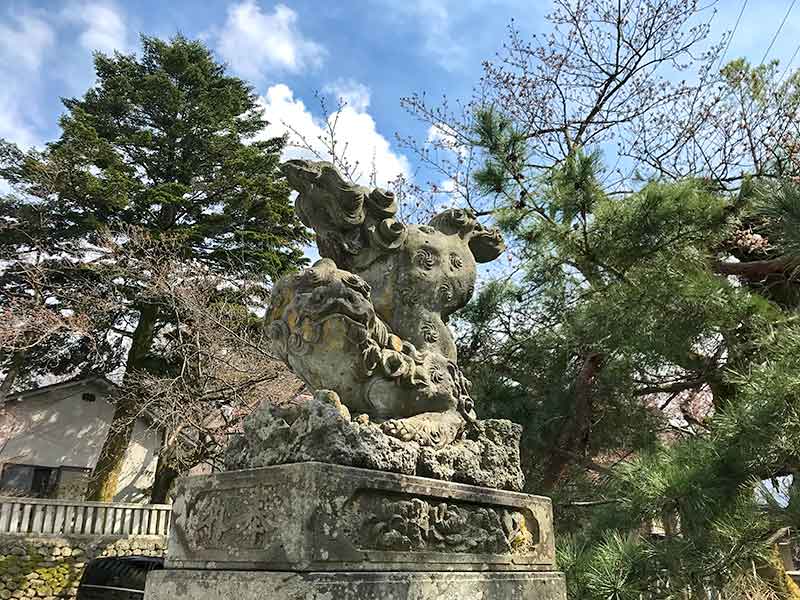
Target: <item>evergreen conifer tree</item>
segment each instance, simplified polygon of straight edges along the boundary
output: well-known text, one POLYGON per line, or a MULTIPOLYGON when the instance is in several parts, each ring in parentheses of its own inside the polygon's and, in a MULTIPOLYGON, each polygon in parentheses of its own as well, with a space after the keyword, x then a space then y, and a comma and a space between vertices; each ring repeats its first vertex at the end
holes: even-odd
MULTIPOLYGON (((50 331, 47 340, 31 334, 26 342, 0 356, 0 368, 24 378, 47 373, 107 372, 117 366, 128 372, 164 369, 153 340, 177 325, 167 306, 147 294, 146 274, 93 265, 92 245, 109 232, 120 240, 133 228, 155 240, 167 239, 179 258, 204 264, 210 273, 234 281, 250 278, 268 282, 303 262, 301 248, 308 234, 294 215, 287 185, 277 170, 283 139, 258 139, 266 123, 252 88, 243 81, 229 75, 202 43, 178 36, 169 41, 143 36, 140 56, 95 54, 96 83, 80 98, 64 99, 66 110, 60 121, 62 135, 43 150, 22 151, 10 141, 0 144, 0 174, 13 188, 0 202, 0 259, 8 262, 0 277, 0 302, 6 307, 34 302, 42 310, 64 315, 89 310, 84 299, 114 298, 101 318, 92 320, 91 332, 76 333, 66 328, 50 331), (35 293, 31 293, 31 271, 37 273, 35 293)), ((133 425, 134 403, 127 394, 117 405, 113 423, 95 471, 88 497, 95 500, 112 499, 133 425)))

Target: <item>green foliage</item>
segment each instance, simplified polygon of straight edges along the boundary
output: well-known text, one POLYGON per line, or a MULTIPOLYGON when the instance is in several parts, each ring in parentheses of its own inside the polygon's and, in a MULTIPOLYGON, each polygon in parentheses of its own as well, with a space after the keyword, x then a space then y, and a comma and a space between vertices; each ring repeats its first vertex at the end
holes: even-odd
POLYGON ((616 600, 635 600, 641 598, 642 593, 647 593, 650 589, 648 574, 650 552, 648 546, 633 536, 623 537, 616 533, 611 533, 592 549, 589 566, 584 575, 586 589, 591 590, 592 598, 616 600))
POLYGON ((764 222, 763 233, 772 244, 780 249, 785 253, 800 256, 800 187, 794 182, 782 180, 775 184, 765 183, 756 190, 757 196, 754 209, 756 215, 762 218, 764 222))
MULTIPOLYGON (((228 286, 266 291, 275 278, 305 263, 300 247, 310 237, 293 212, 288 185, 278 170, 284 139, 260 139, 266 123, 251 86, 227 74, 206 46, 178 35, 169 42, 143 35, 140 55, 95 53, 96 84, 80 98, 65 99, 60 138, 40 150, 22 151, 11 142, 0 141, 0 175, 13 189, 0 203, 0 315, 16 320, 8 332, 0 325, 0 370, 7 372, 0 398, 16 377, 17 387, 40 375, 73 375, 124 369, 127 384, 143 374, 185 373, 168 351, 171 340, 191 333, 193 324, 181 320, 175 297, 183 285, 181 268, 165 273, 162 267, 182 265, 197 277, 218 278, 228 286)), ((141 398, 131 394, 117 399, 117 409, 87 493, 94 500, 112 500, 141 398)), ((250 319, 243 306, 264 301, 262 294, 228 303, 230 315, 250 319)), ((187 397, 203 397, 198 389, 187 397)), ((202 387, 202 377, 191 380, 202 387)))
POLYGON ((648 264, 660 255, 682 252, 690 262, 697 245, 712 245, 727 236, 727 204, 724 199, 707 192, 699 182, 687 181, 674 184, 652 183, 645 186, 642 190, 625 197, 623 201, 604 201, 599 203, 593 212, 592 241, 598 259, 624 272, 635 266, 648 264))
POLYGON ((490 107, 484 107, 476 110, 472 133, 487 150, 487 159, 482 167, 474 173, 474 179, 478 186, 489 192, 500 193, 512 186, 514 181, 508 174, 518 172, 526 157, 524 136, 514 128, 513 123, 507 118, 499 114, 490 107))
MULTIPOLYGON (((11 142, 0 141, 0 177, 12 185, 12 192, 0 199, 0 257, 8 266, 0 275, 0 306, 33 301, 59 312, 91 309, 80 302, 83 297, 115 299, 116 309, 107 314, 92 316, 93 340, 66 332, 40 349, 27 347, 26 375, 93 370, 108 372, 125 354, 104 334, 112 328, 130 331, 144 305, 159 301, 148 297, 139 273, 126 270, 125 265, 92 264, 93 248, 107 233, 123 242, 133 229, 155 241, 163 239, 178 258, 201 263, 214 274, 236 279, 273 279, 305 262, 300 248, 309 236, 294 214, 287 184, 278 171, 283 139, 259 139, 266 123, 252 88, 241 80, 228 74, 202 43, 178 36, 169 41, 143 36, 140 56, 95 53, 96 84, 81 98, 64 99, 65 112, 60 121, 62 136, 42 150, 23 151, 11 142), (54 345, 71 349, 57 353, 51 352, 54 345), (31 265, 36 264, 36 282, 32 281, 31 265)), ((172 323, 168 310, 151 311, 154 327, 144 330, 140 345, 145 355, 157 333, 172 323)), ((0 368, 11 357, 0 355, 0 368)))
POLYGON ((94 56, 98 82, 82 99, 64 99, 67 112, 61 119, 62 135, 43 152, 22 152, 8 142, 3 145, 0 175, 13 185, 21 198, 6 201, 4 213, 21 221, 2 244, 7 253, 26 241, 46 208, 50 235, 36 238, 46 251, 56 251, 62 242, 85 238, 102 227, 119 232, 132 225, 182 238, 184 256, 198 259, 219 270, 232 270, 275 276, 297 264, 301 257, 298 246, 307 236, 295 218, 288 197, 289 190, 277 170, 282 139, 255 140, 266 125, 252 89, 240 80, 227 75, 204 45, 179 36, 170 42, 143 36, 141 60, 134 55, 94 56), (40 200, 31 215, 30 197, 40 200))
POLYGON ((762 63, 754 67, 745 58, 739 58, 731 61, 722 68, 721 74, 730 88, 741 91, 745 91, 754 102, 766 103, 770 101, 768 94, 769 80, 776 75, 778 68, 778 61, 774 60, 767 63, 762 63))
MULTIPOLYGON (((482 414, 510 418, 524 424, 523 454, 530 491, 550 493, 556 502, 560 566, 567 572, 571 598, 705 598, 705 590, 727 590, 734 597, 753 585, 769 597, 786 593, 772 565, 771 537, 784 526, 797 526, 798 486, 793 486, 789 506, 765 500, 760 481, 797 473, 800 463, 800 329, 797 284, 791 260, 797 255, 800 218, 800 185, 791 179, 748 179, 738 195, 716 192, 705 180, 653 181, 632 192, 608 194, 601 183, 603 170, 599 156, 577 150, 545 175, 517 181, 500 170, 491 177, 503 183, 498 221, 522 260, 520 272, 509 280, 488 285, 460 317, 459 356, 475 383, 474 394, 482 414), (666 534, 649 535, 653 523, 666 525, 666 534), (756 269, 735 268, 752 261, 756 269)), ((482 113, 478 147, 489 156, 489 171, 502 167, 507 145, 496 142, 514 126, 482 113)), ((760 74, 747 71, 755 94, 760 74)), ((726 76, 742 77, 732 71, 750 67, 731 65, 726 76)))

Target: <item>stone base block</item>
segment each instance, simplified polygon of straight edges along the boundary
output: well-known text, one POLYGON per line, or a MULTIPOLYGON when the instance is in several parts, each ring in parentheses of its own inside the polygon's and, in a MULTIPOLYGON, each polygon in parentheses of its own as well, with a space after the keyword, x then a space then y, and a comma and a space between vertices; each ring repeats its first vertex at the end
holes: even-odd
POLYGON ((551 504, 548 498, 397 474, 310 462, 185 478, 178 486, 167 556, 167 568, 248 571, 493 571, 554 571, 551 504))
POLYGON ((400 600, 566 600, 566 595, 563 575, 555 572, 320 572, 297 573, 267 571, 253 572, 183 570, 154 571, 148 576, 145 600, 400 600))

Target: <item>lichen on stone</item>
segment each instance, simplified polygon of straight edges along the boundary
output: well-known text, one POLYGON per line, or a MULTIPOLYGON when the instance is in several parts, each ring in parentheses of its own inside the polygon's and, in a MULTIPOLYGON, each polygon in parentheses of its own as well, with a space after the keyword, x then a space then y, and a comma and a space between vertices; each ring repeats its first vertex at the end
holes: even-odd
POLYGON ((226 466, 229 470, 270 466, 290 463, 315 461, 432 478, 494 488, 521 491, 525 481, 520 468, 519 445, 522 427, 507 420, 496 419, 474 422, 454 441, 442 447, 420 444, 414 440, 406 441, 388 435, 365 415, 357 415, 354 419, 335 393, 324 391, 294 406, 292 410, 265 405, 247 418, 243 435, 231 442, 226 455, 226 466))

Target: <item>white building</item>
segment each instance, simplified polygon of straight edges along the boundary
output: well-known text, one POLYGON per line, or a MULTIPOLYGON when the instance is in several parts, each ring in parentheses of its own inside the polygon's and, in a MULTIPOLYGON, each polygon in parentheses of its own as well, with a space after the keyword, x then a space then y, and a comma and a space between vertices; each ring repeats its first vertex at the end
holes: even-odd
MULTIPOLYGON (((107 398, 116 385, 101 376, 75 379, 11 395, 0 413, 0 495, 10 494, 54 498, 83 498, 87 481, 95 465, 108 433, 114 410, 107 398)), ((150 422, 139 418, 136 423, 131 442, 128 447, 114 502, 149 502, 149 490, 153 482, 162 435, 150 422)))

